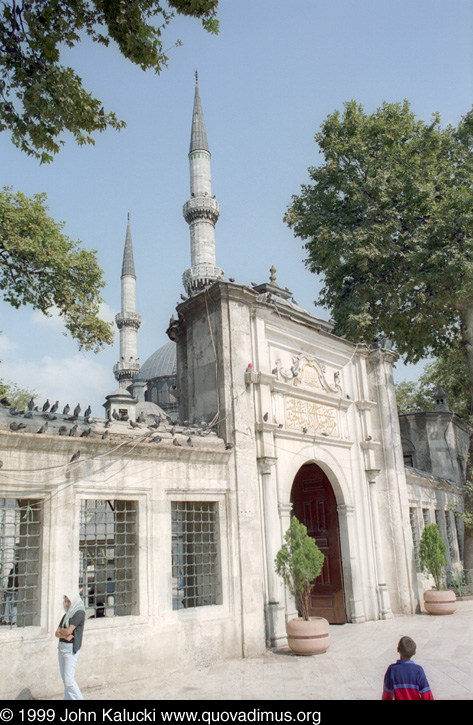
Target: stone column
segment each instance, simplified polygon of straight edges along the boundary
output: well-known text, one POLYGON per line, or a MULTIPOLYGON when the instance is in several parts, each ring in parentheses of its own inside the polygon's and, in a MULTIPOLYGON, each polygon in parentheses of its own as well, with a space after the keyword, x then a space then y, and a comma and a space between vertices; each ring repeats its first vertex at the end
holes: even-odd
POLYGON ((366 616, 363 599, 362 589, 358 572, 359 562, 353 533, 355 529, 354 519, 355 509, 354 505, 338 504, 337 509, 339 521, 340 540, 342 555, 342 560, 344 579, 345 595, 348 612, 347 613, 349 620, 354 623, 361 623, 366 621, 366 616))
POLYGON ((266 600, 265 605, 266 613, 267 641, 270 646, 276 646, 286 637, 284 611, 285 611, 282 584, 275 570, 275 559, 281 543, 278 509, 277 487, 273 471, 277 459, 268 457, 258 458, 259 471, 262 481, 263 503, 267 583, 266 600))
POLYGON ((381 619, 389 619, 393 617, 388 589, 386 584, 382 548, 382 540, 380 530, 377 496, 376 481, 376 477, 379 471, 372 470, 367 472, 368 477, 373 538, 374 549, 376 565, 376 585, 378 597, 378 603, 381 619))

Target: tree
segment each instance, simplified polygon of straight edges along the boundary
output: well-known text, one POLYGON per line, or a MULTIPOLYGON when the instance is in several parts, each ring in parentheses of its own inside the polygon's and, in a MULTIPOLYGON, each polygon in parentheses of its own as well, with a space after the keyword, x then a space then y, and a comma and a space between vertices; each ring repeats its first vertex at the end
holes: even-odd
MULTIPOLYGON (((336 322, 335 332, 352 339, 372 342, 379 333, 394 341, 399 352, 409 362, 440 354, 459 340, 466 365, 470 402, 473 396, 473 111, 469 112, 456 127, 442 128, 437 114, 428 124, 416 119, 408 104, 385 104, 369 116, 360 105, 352 101, 345 105, 343 114, 336 112, 328 116, 316 138, 324 160, 320 165, 309 169, 311 183, 304 185, 299 196, 294 196, 284 219, 305 244, 307 266, 312 272, 324 275, 324 285, 318 302, 329 308, 336 322)), ((473 568, 473 539, 469 536, 465 557, 473 568)), ((468 474, 471 478, 473 445, 470 445, 468 474)))
POLYGON ((449 408, 467 422, 471 424, 471 401, 468 389, 468 379, 464 356, 459 344, 447 349, 431 362, 426 365, 417 382, 407 381, 396 384, 396 396, 399 414, 434 410, 434 397, 436 389, 443 388, 447 392, 449 399, 449 408))
POLYGON ((63 223, 59 223, 47 215, 46 194, 38 194, 30 199, 20 192, 14 193, 7 186, 0 194, 0 290, 4 299, 16 308, 27 304, 47 315, 55 308, 63 319, 66 327, 82 348, 96 351, 113 341, 112 324, 99 320, 100 291, 104 286, 101 270, 97 262, 95 251, 86 251, 62 233, 63 223))
POLYGON ((24 409, 27 407, 28 403, 32 397, 36 397, 34 391, 26 389, 19 388, 15 383, 11 383, 0 380, 0 399, 8 398, 8 403, 20 409, 24 409))
POLYGON ((441 583, 443 567, 447 564, 445 556, 446 550, 446 546, 441 537, 437 524, 426 525, 423 531, 419 544, 419 551, 420 563, 423 570, 431 574, 435 582, 435 588, 440 591, 441 587, 441 583))
POLYGON ((285 542, 277 554, 275 562, 276 573, 281 576, 284 582, 297 601, 303 619, 308 620, 310 616, 310 595, 315 581, 322 571, 324 559, 324 555, 320 550, 314 539, 309 536, 305 525, 299 522, 297 518, 293 515, 290 526, 285 535, 285 542))
POLYGON ((163 46, 162 33, 176 13, 201 19, 204 28, 211 33, 219 32, 216 14, 218 0, 99 0, 76 0, 72 3, 61 0, 8 0, 3 2, 0 17, 0 131, 10 129, 13 143, 22 150, 43 162, 49 162, 64 142, 61 135, 66 131, 71 133, 78 144, 93 144, 92 132, 105 130, 109 126, 120 130, 125 124, 112 113, 104 113, 102 102, 83 88, 81 79, 72 68, 63 66, 60 62, 61 48, 76 46, 86 34, 95 42, 108 46, 113 39, 123 55, 144 70, 151 69, 159 74, 167 64, 168 58, 163 46))

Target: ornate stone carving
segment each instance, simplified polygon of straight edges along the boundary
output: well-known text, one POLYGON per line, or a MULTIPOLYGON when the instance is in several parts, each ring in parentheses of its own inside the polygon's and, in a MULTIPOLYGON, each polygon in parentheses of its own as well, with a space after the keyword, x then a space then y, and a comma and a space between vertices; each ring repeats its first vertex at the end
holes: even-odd
POLYGON ((277 358, 273 372, 278 379, 298 387, 311 388, 322 392, 340 394, 342 393, 342 389, 339 383, 340 373, 335 371, 333 385, 329 384, 325 376, 326 370, 324 365, 320 363, 314 358, 310 358, 302 354, 292 357, 292 363, 288 366, 284 366, 280 358, 277 358))
POLYGON ((310 401, 290 396, 286 396, 286 424, 287 428, 302 430, 305 428, 312 431, 322 434, 331 435, 339 435, 338 428, 337 409, 333 407, 310 401))

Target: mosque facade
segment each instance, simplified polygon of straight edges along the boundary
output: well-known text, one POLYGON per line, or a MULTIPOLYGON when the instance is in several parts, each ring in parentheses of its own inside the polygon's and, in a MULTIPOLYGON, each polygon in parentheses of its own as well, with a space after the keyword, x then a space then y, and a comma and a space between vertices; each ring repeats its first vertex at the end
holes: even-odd
POLYGON ((249 657, 286 645, 285 622, 297 614, 296 604, 275 573, 274 561, 293 514, 297 515, 325 554, 324 569, 312 592, 312 615, 326 617, 332 626, 396 617, 422 610, 422 591, 432 585, 418 564, 418 543, 423 526, 437 521, 448 544, 449 568, 461 567, 462 525, 452 510, 462 509, 463 469, 468 443, 461 421, 441 403, 436 412, 398 418, 392 370, 398 356, 380 340, 370 346, 352 343, 333 334, 332 325, 300 307, 272 267, 268 281, 249 287, 227 279, 216 263, 215 227, 220 211, 211 187, 211 159, 199 90, 196 82, 189 157, 190 197, 182 209, 190 230, 191 264, 183 276, 185 295, 167 329, 169 341, 140 366, 137 349, 141 318, 136 310, 136 279, 130 223, 127 228, 121 278, 122 304, 116 320, 120 335, 119 359, 113 370, 118 387, 106 397, 103 419, 31 406, 27 413, 4 406, 0 411, 1 466, 0 471, 0 566, 2 574, 2 620, 0 643, 11 655, 0 662, 0 693, 8 700, 26 691, 39 698, 61 692, 54 639, 64 592, 80 589, 88 616, 76 679, 84 688, 149 676, 231 657, 249 657))

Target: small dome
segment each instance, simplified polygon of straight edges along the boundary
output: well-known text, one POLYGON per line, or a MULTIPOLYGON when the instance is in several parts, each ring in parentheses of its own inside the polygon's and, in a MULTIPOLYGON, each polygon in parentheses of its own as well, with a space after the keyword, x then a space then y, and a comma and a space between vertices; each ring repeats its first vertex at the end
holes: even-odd
POLYGON ((158 378, 168 376, 176 376, 177 372, 176 344, 171 341, 160 348, 151 355, 144 363, 135 377, 133 381, 149 381, 158 378))
POLYGON ((145 419, 145 423, 154 423, 155 421, 154 416, 160 417, 163 421, 168 417, 164 410, 157 405, 148 401, 143 402, 139 402, 136 407, 136 415, 137 419, 141 414, 145 419))

